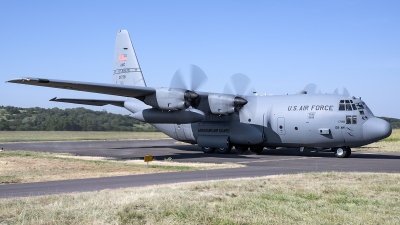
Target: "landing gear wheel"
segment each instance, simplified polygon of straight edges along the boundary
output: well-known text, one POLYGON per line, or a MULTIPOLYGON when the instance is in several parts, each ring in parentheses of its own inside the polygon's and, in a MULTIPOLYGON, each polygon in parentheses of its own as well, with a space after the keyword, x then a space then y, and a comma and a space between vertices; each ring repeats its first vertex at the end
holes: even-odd
POLYGON ((248 149, 248 147, 246 146, 237 145, 239 146, 235 146, 235 147, 237 154, 239 154, 240 155, 245 153, 248 149))
POLYGON ((217 149, 210 147, 202 147, 203 152, 206 153, 212 153, 217 149))
POLYGON ((335 149, 335 156, 339 158, 348 158, 351 154, 351 149, 348 147, 342 147, 335 149))
POLYGON ((217 152, 221 154, 229 154, 231 151, 232 147, 227 147, 229 148, 217 148, 217 152))
POLYGON ((259 154, 263 151, 264 148, 262 147, 250 147, 250 150, 252 153, 259 154))

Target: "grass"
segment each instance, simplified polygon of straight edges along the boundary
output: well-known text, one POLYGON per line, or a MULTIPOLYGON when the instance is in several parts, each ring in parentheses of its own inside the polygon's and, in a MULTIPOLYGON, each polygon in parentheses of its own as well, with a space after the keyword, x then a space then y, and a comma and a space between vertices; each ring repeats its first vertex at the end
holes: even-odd
POLYGON ((350 173, 311 173, 274 176, 267 177, 177 184, 94 192, 7 199, 0 200, 0 223, 9 224, 161 224, 400 224, 400 174, 350 173))
POLYGON ((383 142, 399 142, 400 140, 400 129, 393 129, 392 132, 391 136, 389 136, 389 137, 382 140, 380 141, 383 142))
POLYGON ((168 138, 168 136, 160 132, 119 132, 79 131, 0 131, 0 142, 21 142, 44 141, 69 141, 92 140, 120 140, 143 139, 157 139, 168 138))
POLYGON ((50 153, 40 152, 18 151, 6 151, 0 153, 0 184, 19 183, 49 181, 101 177, 121 176, 125 175, 144 174, 163 172, 170 172, 194 170, 217 169, 226 168, 243 167, 243 165, 233 164, 218 164, 196 163, 180 163, 171 161, 151 161, 148 168, 143 160, 120 160, 112 158, 75 156, 71 154, 50 153))
POLYGON ((387 152, 400 153, 400 129, 393 129, 392 132, 391 136, 380 141, 364 146, 357 148, 352 149, 356 152, 387 152))

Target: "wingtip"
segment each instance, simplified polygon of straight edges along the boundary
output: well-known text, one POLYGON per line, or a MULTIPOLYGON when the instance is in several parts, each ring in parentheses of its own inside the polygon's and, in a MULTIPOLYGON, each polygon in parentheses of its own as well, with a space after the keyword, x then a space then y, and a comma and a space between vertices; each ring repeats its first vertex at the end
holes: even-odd
POLYGON ((57 99, 57 97, 55 97, 49 100, 50 101, 56 101, 57 99))
POLYGON ((28 81, 28 82, 32 80, 32 78, 16 78, 6 81, 9 83, 22 83, 28 81))

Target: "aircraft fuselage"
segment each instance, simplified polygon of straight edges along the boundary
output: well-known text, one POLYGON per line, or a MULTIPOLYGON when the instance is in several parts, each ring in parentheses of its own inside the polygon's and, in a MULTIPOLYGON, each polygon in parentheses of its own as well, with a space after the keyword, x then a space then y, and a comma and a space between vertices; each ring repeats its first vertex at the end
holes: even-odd
MULTIPOLYGON (((368 144, 384 138, 390 136, 391 132, 390 124, 383 120, 375 117, 366 104, 360 99, 347 97, 342 95, 326 94, 312 95, 300 94, 298 95, 254 96, 248 101, 255 101, 257 106, 250 108, 255 111, 223 116, 208 114, 203 121, 189 124, 152 124, 158 129, 176 140, 202 145, 197 141, 203 137, 225 140, 231 145, 237 145, 271 147, 295 147, 318 148, 356 147, 368 144)), ((207 104, 201 105, 197 108, 207 113, 207 104)))

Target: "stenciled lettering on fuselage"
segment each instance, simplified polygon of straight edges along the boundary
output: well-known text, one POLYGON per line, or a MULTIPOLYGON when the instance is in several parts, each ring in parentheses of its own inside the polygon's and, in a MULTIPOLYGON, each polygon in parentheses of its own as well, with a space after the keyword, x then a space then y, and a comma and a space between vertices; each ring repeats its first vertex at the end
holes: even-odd
POLYGON ((294 105, 290 105, 292 106, 288 106, 288 111, 333 111, 334 106, 332 105, 310 105, 312 106, 306 105, 300 105, 302 106, 294 105))
POLYGON ((229 133, 229 129, 208 129, 202 128, 197 130, 199 131, 197 132, 203 132, 212 133, 210 132, 215 133, 229 133))

